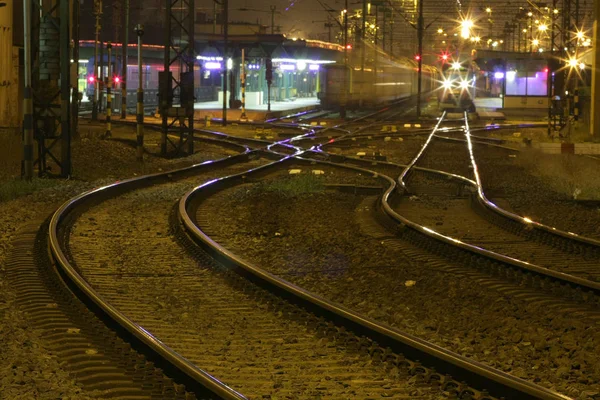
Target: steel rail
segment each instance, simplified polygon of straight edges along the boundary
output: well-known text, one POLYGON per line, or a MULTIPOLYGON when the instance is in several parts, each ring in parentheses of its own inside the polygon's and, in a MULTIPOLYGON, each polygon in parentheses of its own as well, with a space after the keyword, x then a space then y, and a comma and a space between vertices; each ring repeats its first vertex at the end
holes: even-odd
POLYGON ((441 123, 443 122, 447 115, 446 111, 444 111, 439 119, 437 123, 432 130, 425 143, 422 147, 419 152, 409 164, 405 168, 401 173, 398 178, 398 182, 404 193, 409 192, 405 182, 405 178, 409 172, 424 153, 428 147, 435 134, 439 128, 441 123))
MULTIPOLYGON (((447 175, 450 175, 458 179, 463 178, 477 189, 478 201, 485 207, 498 214, 528 227, 561 237, 564 239, 583 243, 595 247, 600 247, 600 240, 595 239, 572 232, 565 231, 530 219, 508 211, 501 208, 487 198, 483 189, 481 181, 476 182, 468 178, 448 173, 444 171, 431 170, 413 166, 414 169, 447 175)), ((467 130, 469 134, 469 139, 446 137, 435 133, 433 137, 443 140, 461 142, 471 142, 469 149, 471 155, 473 151, 472 144, 478 144, 519 152, 522 150, 484 141, 488 138, 482 138, 469 133, 473 130, 467 125, 467 130)), ((349 156, 342 156, 328 153, 321 148, 334 143, 354 140, 354 138, 346 138, 344 139, 337 139, 317 146, 313 146, 313 150, 329 155, 331 157, 341 157, 361 162, 367 162, 371 163, 374 161, 367 161, 349 156)), ((475 159, 472 155, 472 161, 474 170, 478 170, 475 159)), ((371 135, 377 138, 381 136, 393 136, 391 135, 371 135)), ((356 139, 361 139, 365 136, 357 136, 356 139)), ((388 163, 392 165, 400 166, 400 164, 388 163)), ((398 136, 411 135, 407 133, 403 135, 393 135, 398 136)), ((386 163, 379 160, 378 163, 386 163)))
POLYGON ((216 378, 199 368, 166 345, 141 326, 132 321, 104 299, 94 288, 90 286, 71 264, 62 248, 63 243, 60 233, 62 225, 71 213, 91 201, 112 196, 124 190, 160 181, 170 181, 173 175, 181 175, 205 169, 217 168, 223 165, 234 164, 241 160, 246 159, 252 154, 258 154, 258 151, 246 151, 240 154, 213 161, 208 161, 176 170, 147 175, 118 182, 85 192, 65 202, 52 216, 49 227, 49 250, 61 275, 85 303, 98 310, 102 317, 106 318, 134 342, 140 348, 150 355, 150 359, 159 362, 161 367, 173 374, 185 384, 188 390, 194 391, 201 396, 209 395, 228 400, 239 400, 247 398, 221 382, 216 378))
MULTIPOLYGON (((421 225, 409 220, 401 215, 395 212, 389 204, 390 191, 383 199, 385 213, 398 222, 432 238, 445 243, 499 262, 513 266, 525 271, 533 273, 559 282, 591 291, 600 296, 600 283, 592 281, 568 274, 556 271, 508 256, 488 250, 487 249, 464 242, 459 239, 446 235, 444 235, 430 228, 421 225)), ((478 170, 474 168, 475 180, 442 171, 430 170, 427 172, 438 173, 455 178, 470 184, 477 190, 478 198, 482 199, 485 198, 482 188, 478 170)), ((408 165, 398 179, 399 184, 403 184, 404 180, 405 172, 412 168, 416 168, 414 165, 429 143, 428 140, 412 163, 408 165)), ((469 137, 468 142, 472 151, 472 143, 469 137)), ((490 207, 500 208, 490 202, 490 207)), ((432 137, 435 132, 435 127, 434 129, 429 139, 432 137)), ((468 131, 468 124, 465 129, 468 131)), ((531 226, 537 226, 532 223, 531 226)), ((507 214, 511 214, 507 212, 503 210, 507 214)))
MULTIPOLYGON (((310 165, 316 163, 371 174, 388 182, 388 186, 381 199, 386 199, 397 187, 394 179, 371 170, 357 167, 340 165, 332 162, 320 161, 293 156, 256 168, 250 172, 217 179, 193 188, 180 199, 178 207, 179 218, 184 228, 196 242, 216 256, 219 260, 232 266, 242 275, 273 292, 313 312, 348 328, 360 335, 366 335, 382 345, 387 346, 412 358, 420 360, 450 374, 456 379, 467 379, 470 385, 476 384, 493 394, 518 399, 568 400, 568 397, 457 354, 431 343, 374 320, 295 285, 247 261, 217 243, 200 229, 192 216, 196 203, 201 197, 239 181, 244 181, 247 176, 262 173, 283 163, 306 162, 310 165)), ((382 205, 393 212, 385 200, 382 205)))
POLYGON ((468 122, 465 120, 466 127, 465 132, 466 140, 471 162, 476 179, 478 199, 484 206, 497 213, 512 220, 519 222, 523 225, 544 231, 567 239, 581 242, 596 247, 600 247, 600 240, 598 240, 584 236, 571 232, 564 231, 529 219, 510 212, 499 207, 488 199, 485 195, 479 174, 477 165, 473 151, 473 143, 471 139, 468 122))

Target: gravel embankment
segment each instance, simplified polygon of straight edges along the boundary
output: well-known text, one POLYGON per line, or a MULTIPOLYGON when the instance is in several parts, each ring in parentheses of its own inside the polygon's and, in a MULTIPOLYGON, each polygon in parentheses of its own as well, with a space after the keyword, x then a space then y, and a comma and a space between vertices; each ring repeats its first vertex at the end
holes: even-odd
POLYGON ((386 157, 388 162, 400 164, 407 164, 415 157, 419 150, 425 142, 425 138, 421 137, 405 137, 401 138, 393 138, 389 141, 377 140, 370 141, 358 138, 356 143, 350 141, 340 141, 340 147, 337 147, 335 143, 331 145, 324 146, 323 150, 332 153, 355 157, 360 157, 357 153, 364 153, 368 156, 372 156, 373 152, 377 152, 386 157))
POLYGON ((209 230, 228 248, 247 259, 306 288, 363 313, 464 355, 484 362, 515 375, 580 399, 600 398, 600 385, 597 380, 600 373, 600 327, 598 318, 584 306, 571 305, 567 309, 562 300, 457 266, 447 270, 441 260, 431 255, 423 257, 423 252, 407 244, 387 245, 388 240, 364 234, 358 221, 361 213, 369 213, 373 199, 363 203, 363 197, 331 192, 314 193, 287 198, 274 193, 254 192, 245 187, 228 189, 211 197, 208 202, 214 212, 209 215, 209 230), (582 309, 581 314, 572 311, 582 309))
MULTIPOLYGON (((220 175, 256 166, 261 162, 253 162, 183 180, 135 191, 102 203, 85 212, 75 223, 70 240, 71 254, 78 267, 93 286, 113 304, 153 334, 199 366, 236 389, 254 398, 374 398, 388 397, 433 399, 445 397, 438 388, 417 384, 401 372, 387 371, 365 354, 347 348, 344 341, 331 341, 319 337, 314 330, 317 322, 303 317, 287 317, 272 299, 257 300, 250 290, 243 290, 215 265, 201 257, 191 257, 181 246, 168 225, 174 202, 191 187, 220 175)), ((314 186, 316 180, 327 183, 351 181, 349 175, 336 172, 316 177, 308 173, 293 184, 270 188, 279 192, 314 186)), ((243 202, 253 193, 241 191, 238 199, 243 202)), ((360 181, 369 182, 374 180, 361 175, 360 181)), ((278 174, 287 178, 287 170, 278 174)))
POLYGON ((518 152, 475 145, 474 151, 486 195, 500 206, 537 221, 556 228, 600 239, 600 203, 586 205, 573 200, 573 194, 577 188, 591 188, 600 187, 597 176, 597 171, 600 166, 600 161, 571 155, 554 155, 542 154, 528 149, 518 152))
MULTIPOLYGON (((135 160, 135 147, 117 141, 100 140, 97 127, 93 129, 82 128, 82 138, 73 142, 73 179, 46 181, 33 187, 44 187, 31 194, 19 196, 11 200, 0 202, 0 291, 0 399, 82 399, 103 398, 92 393, 84 393, 73 377, 61 365, 60 361, 44 348, 44 339, 37 330, 32 329, 29 316, 20 309, 14 290, 7 281, 5 264, 12 242, 20 228, 33 221, 42 221, 63 202, 86 190, 139 174, 157 172, 195 163, 229 154, 231 150, 212 148, 205 152, 197 145, 198 154, 184 159, 165 160, 148 155, 142 165, 135 160)), ((1 156, 4 175, 0 175, 0 185, 23 185, 16 177, 19 172, 19 156, 2 152, 1 156)))

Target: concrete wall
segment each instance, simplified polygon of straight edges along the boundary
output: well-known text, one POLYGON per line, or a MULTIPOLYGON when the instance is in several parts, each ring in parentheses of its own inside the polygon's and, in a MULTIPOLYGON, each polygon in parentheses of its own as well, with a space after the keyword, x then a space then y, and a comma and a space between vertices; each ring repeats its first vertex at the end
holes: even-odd
POLYGON ((5 7, 0 8, 0 127, 14 127, 19 125, 20 118, 19 115, 19 66, 18 49, 13 47, 13 1, 7 1, 5 7))
POLYGON ((548 109, 548 97, 538 97, 516 96, 506 96, 504 99, 504 108, 517 108, 540 109, 548 109))
POLYGON ((534 147, 545 153, 552 154, 575 154, 596 155, 600 155, 600 143, 543 143, 534 143, 534 147))

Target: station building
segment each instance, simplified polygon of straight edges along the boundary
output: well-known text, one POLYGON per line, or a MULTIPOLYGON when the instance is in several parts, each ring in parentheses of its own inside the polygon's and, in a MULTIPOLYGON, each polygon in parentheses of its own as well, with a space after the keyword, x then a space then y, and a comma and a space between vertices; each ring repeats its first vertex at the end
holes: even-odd
POLYGON ((572 101, 573 89, 576 89, 581 97, 589 96, 590 77, 589 72, 591 61, 588 54, 580 57, 581 62, 576 65, 559 65, 546 53, 531 53, 478 50, 474 60, 478 68, 476 97, 487 99, 486 104, 492 108, 510 110, 524 109, 533 110, 547 110, 558 102, 572 101))
MULTIPOLYGON (((266 109, 270 100, 271 104, 288 103, 301 99, 305 102, 318 104, 317 94, 320 88, 319 69, 325 64, 343 62, 343 46, 317 41, 289 39, 280 34, 232 35, 228 39, 229 57, 223 58, 223 35, 213 34, 196 34, 195 53, 197 54, 194 79, 195 87, 196 108, 221 108, 223 97, 223 72, 227 71, 228 85, 226 93, 226 103, 229 108, 241 108, 241 98, 242 49, 244 49, 244 62, 246 78, 246 91, 245 96, 247 108, 266 109), (267 59, 272 59, 272 82, 269 89, 266 79, 267 59)), ((99 51, 98 60, 99 68, 95 78, 93 73, 94 57, 94 40, 81 40, 80 45, 80 56, 78 72, 79 90, 83 93, 82 106, 91 100, 94 88, 93 79, 102 79, 107 77, 109 60, 106 50, 99 51)), ((164 49, 163 45, 144 44, 142 65, 143 87, 145 94, 145 104, 149 107, 158 105, 158 72, 164 71, 164 49)), ((139 74, 137 62, 137 44, 129 44, 127 66, 128 107, 135 108, 137 83, 139 74)), ((121 80, 121 43, 113 43, 111 66, 116 79, 121 80)), ((174 63, 169 69, 178 78, 180 66, 174 63)), ((115 90, 115 107, 120 107, 120 90, 115 90)), ((113 81, 118 88, 119 82, 113 81)))

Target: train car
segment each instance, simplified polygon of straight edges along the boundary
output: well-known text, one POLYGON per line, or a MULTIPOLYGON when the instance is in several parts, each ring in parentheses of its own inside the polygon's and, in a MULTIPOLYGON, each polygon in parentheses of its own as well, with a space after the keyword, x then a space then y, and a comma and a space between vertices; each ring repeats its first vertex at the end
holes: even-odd
POLYGON ((471 68, 465 68, 459 63, 454 63, 454 65, 448 66, 442 70, 441 75, 440 84, 437 92, 440 110, 445 110, 457 112, 467 111, 472 112, 476 111, 474 102, 476 87, 476 77, 471 68))
MULTIPOLYGON (((324 108, 336 108, 345 103, 347 107, 354 108, 361 106, 374 106, 394 101, 408 97, 417 93, 418 68, 414 62, 406 59, 383 63, 376 68, 368 67, 364 69, 347 67, 339 64, 331 64, 322 66, 320 73, 321 91, 317 94, 324 108)), ((434 89, 437 71, 434 67, 423 66, 422 81, 422 93, 426 95, 434 89)))

